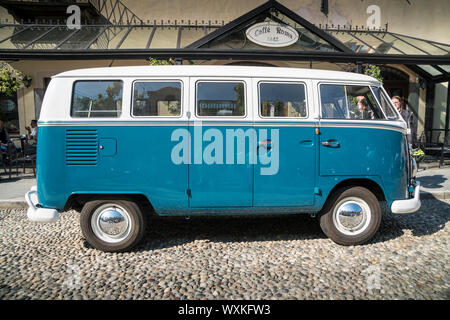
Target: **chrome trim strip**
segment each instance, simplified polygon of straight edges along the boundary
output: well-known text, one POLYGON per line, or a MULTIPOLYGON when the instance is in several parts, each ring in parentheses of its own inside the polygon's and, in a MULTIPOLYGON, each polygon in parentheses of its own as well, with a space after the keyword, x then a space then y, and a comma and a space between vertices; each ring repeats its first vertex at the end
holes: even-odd
POLYGON ((188 126, 188 121, 164 122, 148 122, 132 121, 128 122, 118 121, 107 121, 103 122, 91 121, 87 121, 85 122, 52 122, 38 123, 38 127, 49 127, 53 126, 64 127, 80 127, 97 126, 184 126, 188 126))
POLYGON ((215 126, 224 127, 228 126, 233 127, 307 127, 330 128, 336 128, 340 127, 345 128, 355 128, 378 129, 395 131, 406 134, 407 130, 401 127, 392 125, 384 124, 351 123, 346 122, 344 123, 303 122, 287 122, 283 121, 277 122, 273 122, 269 121, 265 122, 246 122, 232 121, 228 122, 218 121, 87 121, 83 122, 39 122, 37 126, 46 127, 57 126, 61 127, 69 126, 67 127, 108 126, 153 126, 157 127, 166 126, 193 126, 200 125, 210 127, 215 126))
POLYGON ((394 126, 384 125, 378 125, 348 124, 342 123, 344 124, 323 124, 321 123, 320 127, 324 127, 333 128, 337 127, 350 128, 359 128, 376 129, 380 129, 396 131, 402 133, 406 134, 407 130, 403 128, 394 126))

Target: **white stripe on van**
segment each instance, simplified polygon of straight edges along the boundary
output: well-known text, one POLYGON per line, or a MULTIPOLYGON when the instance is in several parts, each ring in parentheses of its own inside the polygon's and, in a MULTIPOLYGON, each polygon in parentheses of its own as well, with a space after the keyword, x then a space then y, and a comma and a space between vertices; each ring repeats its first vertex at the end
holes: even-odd
MULTIPOLYGON (((347 121, 343 123, 311 122, 282 122, 284 121, 276 122, 244 122, 232 121, 228 122, 210 121, 202 121, 202 126, 235 127, 308 127, 331 128, 335 127, 348 128, 358 128, 379 129, 395 131, 406 134, 407 130, 399 126, 382 124, 354 123, 347 121)), ((85 121, 83 122, 39 122, 37 126, 46 127, 56 126, 71 127, 75 127, 98 126, 102 127, 107 126, 152 126, 156 127, 167 126, 182 126, 195 125, 196 121, 132 121, 128 122, 120 121, 85 121)))

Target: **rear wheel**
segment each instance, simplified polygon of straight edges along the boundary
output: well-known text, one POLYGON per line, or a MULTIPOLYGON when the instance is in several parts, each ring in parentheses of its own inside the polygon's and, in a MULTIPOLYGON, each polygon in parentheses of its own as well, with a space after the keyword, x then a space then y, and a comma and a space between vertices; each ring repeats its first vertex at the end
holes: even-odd
POLYGON ((357 245, 362 244, 370 240, 377 232, 381 222, 381 208, 378 200, 374 194, 366 188, 360 187, 349 187, 351 188, 342 189, 335 193, 330 200, 329 204, 320 217, 320 225, 323 231, 330 239, 339 244, 344 245, 357 245))
POLYGON ((116 252, 129 250, 135 246, 142 238, 145 233, 146 220, 144 215, 138 205, 132 201, 124 200, 95 200, 86 203, 81 211, 80 222, 82 232, 88 243, 98 250, 110 252, 116 252))

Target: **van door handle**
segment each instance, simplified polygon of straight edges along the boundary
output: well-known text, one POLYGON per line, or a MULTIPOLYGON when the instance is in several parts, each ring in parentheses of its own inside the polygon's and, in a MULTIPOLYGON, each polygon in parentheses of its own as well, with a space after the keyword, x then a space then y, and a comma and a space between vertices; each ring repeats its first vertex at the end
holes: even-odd
POLYGON ((323 146, 335 147, 339 147, 340 146, 339 142, 332 140, 327 140, 329 141, 325 141, 321 142, 323 146))

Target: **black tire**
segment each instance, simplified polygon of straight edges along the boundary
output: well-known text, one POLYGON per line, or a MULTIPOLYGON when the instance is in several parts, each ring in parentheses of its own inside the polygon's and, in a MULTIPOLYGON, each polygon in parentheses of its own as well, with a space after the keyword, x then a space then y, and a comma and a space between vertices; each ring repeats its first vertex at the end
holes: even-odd
POLYGON ((87 242, 95 248, 102 251, 109 252, 117 252, 128 251, 137 245, 145 234, 146 224, 146 218, 137 204, 131 201, 125 200, 94 200, 86 203, 83 208, 80 217, 80 224, 82 232, 87 242), (126 230, 123 234, 123 238, 115 239, 108 239, 109 235, 105 233, 103 238, 98 235, 100 229, 95 225, 96 218, 93 219, 94 214, 97 216, 100 210, 108 208, 108 206, 120 208, 120 210, 126 212, 125 216, 128 223, 126 230))
POLYGON ((331 240, 338 244, 347 246, 364 244, 370 240, 377 232, 381 223, 382 213, 379 201, 373 193, 364 187, 347 187, 336 192, 331 196, 319 217, 322 230, 331 240), (338 212, 342 212, 347 203, 349 209, 351 205, 356 204, 360 207, 363 214, 356 214, 354 219, 352 216, 353 212, 346 214, 338 214, 338 212), (351 217, 350 223, 345 225, 341 222, 348 218, 345 217, 351 217), (351 224, 355 222, 359 223, 353 230, 351 224), (370 213, 366 212, 370 209, 370 213))

